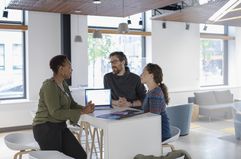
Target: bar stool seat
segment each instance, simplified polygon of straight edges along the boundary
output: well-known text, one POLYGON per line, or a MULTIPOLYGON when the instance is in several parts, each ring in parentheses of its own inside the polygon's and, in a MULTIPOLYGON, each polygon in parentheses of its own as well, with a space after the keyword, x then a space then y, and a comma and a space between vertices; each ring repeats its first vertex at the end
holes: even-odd
POLYGON ((38 144, 35 140, 32 133, 12 133, 10 134, 9 134, 4 137, 4 141, 6 145, 9 149, 19 151, 14 155, 14 159, 21 158, 23 154, 29 153, 31 151, 37 150, 39 149, 39 145, 38 144))
POLYGON ((52 150, 48 150, 50 151, 33 151, 29 153, 29 159, 75 159, 66 155, 61 152, 52 150))

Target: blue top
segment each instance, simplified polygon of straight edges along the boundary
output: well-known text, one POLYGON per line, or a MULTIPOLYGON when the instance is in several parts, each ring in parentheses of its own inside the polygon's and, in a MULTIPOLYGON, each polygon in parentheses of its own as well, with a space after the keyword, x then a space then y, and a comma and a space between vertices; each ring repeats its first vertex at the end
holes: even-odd
POLYGON ((166 105, 164 95, 160 87, 156 87, 156 88, 152 90, 147 93, 143 103, 142 110, 143 108, 144 112, 149 112, 162 115, 161 116, 162 122, 162 141, 163 141, 171 137, 170 126, 168 117, 166 111, 166 105))

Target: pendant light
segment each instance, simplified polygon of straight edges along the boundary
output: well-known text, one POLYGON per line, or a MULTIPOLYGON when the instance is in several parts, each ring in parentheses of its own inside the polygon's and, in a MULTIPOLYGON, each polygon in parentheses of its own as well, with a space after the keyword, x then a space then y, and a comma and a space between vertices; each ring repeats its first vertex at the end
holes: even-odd
POLYGON ((77 35, 75 37, 74 41, 77 42, 82 42, 82 37, 80 36, 79 27, 79 15, 77 15, 77 35))
MULTIPOLYGON (((101 39, 102 38, 102 34, 100 30, 95 29, 95 31, 93 32, 93 38, 98 38, 101 39)), ((96 16, 97 16, 97 6, 98 4, 96 4, 96 16)), ((100 4, 100 3, 99 3, 100 4)))
MULTIPOLYGON (((118 32, 124 34, 129 32, 128 24, 124 22, 122 23, 120 23, 118 28, 118 32)), ((122 2, 123 7, 122 5, 122 14, 124 18, 124 0, 122 2)))
POLYGON ((93 33, 93 38, 100 38, 101 39, 102 38, 102 34, 100 30, 95 30, 93 33))

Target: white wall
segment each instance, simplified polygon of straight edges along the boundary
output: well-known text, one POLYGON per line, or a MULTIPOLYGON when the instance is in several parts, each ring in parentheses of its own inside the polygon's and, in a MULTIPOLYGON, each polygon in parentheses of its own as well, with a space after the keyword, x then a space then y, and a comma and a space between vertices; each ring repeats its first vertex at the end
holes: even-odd
MULTIPOLYGON (((167 29, 162 29, 162 21, 153 21, 152 28, 152 37, 150 41, 153 45, 148 47, 153 53, 151 58, 153 62, 158 64, 163 68, 164 76, 164 81, 169 88, 171 99, 171 104, 187 103, 187 96, 193 96, 193 91, 200 91, 199 84, 199 28, 197 24, 191 24, 190 30, 184 30, 185 24, 181 23, 167 22, 167 29)), ((51 77, 52 73, 48 65, 50 58, 60 53, 60 15, 51 13, 29 12, 29 26, 27 44, 27 68, 29 68, 27 72, 29 94, 28 99, 32 102, 21 102, 5 104, 1 101, 0 106, 0 128, 13 126, 28 125, 32 123, 32 118, 30 114, 31 109, 36 109, 39 89, 44 79, 51 77)), ((73 87, 83 86, 87 84, 88 78, 87 41, 87 16, 80 16, 79 24, 80 28, 80 33, 83 39, 83 43, 74 43, 73 40, 77 32, 76 16, 71 16, 72 26, 71 24, 72 33, 71 31, 72 41, 71 47, 72 51, 72 68, 73 66, 72 83, 73 87)), ((241 84, 241 63, 241 28, 234 29, 232 33, 236 37, 236 41, 230 41, 231 45, 230 50, 232 54, 229 60, 233 60, 230 63, 230 75, 231 81, 229 89, 233 92, 236 98, 241 98, 241 92, 240 88, 241 84)), ((82 89, 78 89, 75 93, 75 97, 80 97, 81 92, 77 92, 82 89)), ((83 103, 83 99, 75 99, 79 102, 83 103)), ((219 89, 227 89, 225 86, 219 89)))
POLYGON ((193 96, 193 92, 200 91, 204 91, 216 89, 221 90, 226 89, 230 89, 234 95, 235 98, 241 98, 240 80, 241 64, 240 66, 241 57, 241 32, 240 28, 234 28, 232 35, 236 37, 236 41, 229 41, 234 44, 232 44, 232 48, 230 48, 229 69, 229 76, 230 82, 228 87, 212 88, 199 88, 200 52, 200 41, 199 24, 190 24, 190 29, 185 31, 185 23, 170 22, 166 22, 166 29, 162 29, 162 21, 153 21, 152 26, 152 51, 153 49, 152 60, 153 62, 158 64, 162 67, 164 76, 164 83, 168 86, 171 100, 170 105, 174 104, 178 104, 187 103, 187 99, 189 96, 193 96))
POLYGON ((78 89, 72 89, 72 95, 76 102, 83 105, 85 104, 84 97, 84 91, 82 87, 86 87, 88 84, 88 40, 87 42, 88 35, 87 16, 83 16, 73 15, 71 17, 71 49, 72 55, 71 60, 73 69, 72 76, 72 87, 78 89), (83 40, 81 43, 78 43, 74 42, 74 38, 76 34, 80 34, 83 40), (77 22, 79 22, 79 30, 76 28, 78 27, 77 22))
POLYGON ((28 40, 27 39, 28 49, 27 53, 28 57, 27 59, 28 63, 27 69, 28 68, 29 97, 30 100, 34 100, 38 99, 38 93, 43 81, 47 78, 51 77, 52 73, 49 67, 49 59, 56 55, 61 53, 60 38, 60 14, 45 13, 35 12, 29 12, 29 24, 28 22, 29 29, 27 34, 28 40))
MULTIPOLYGON (((7 127, 26 125, 30 125, 32 122, 31 110, 36 109, 37 105, 38 96, 39 90, 44 80, 52 76, 52 72, 49 67, 49 60, 54 56, 61 53, 60 32, 60 14, 49 13, 33 12, 28 12, 28 30, 27 35, 28 39, 26 40, 27 48, 27 73, 28 93, 28 100, 24 100, 16 102, 12 101, 9 103, 4 103, 4 101, 1 101, 0 106, 0 128, 7 127)), ((80 33, 82 37, 84 42, 79 44, 73 42, 75 32, 72 33, 72 60, 73 60, 72 64, 74 72, 73 73, 73 85, 77 86, 86 84, 88 80, 87 69, 87 20, 86 16, 81 16, 79 21, 80 23, 80 33)), ((74 18, 72 27, 77 26, 74 18)), ((76 27, 71 30, 77 30, 76 27)))

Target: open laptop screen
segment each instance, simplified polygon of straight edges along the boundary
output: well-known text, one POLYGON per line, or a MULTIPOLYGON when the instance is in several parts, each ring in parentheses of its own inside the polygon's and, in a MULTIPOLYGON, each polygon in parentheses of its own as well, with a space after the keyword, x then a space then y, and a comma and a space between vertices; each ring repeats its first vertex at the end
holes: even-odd
POLYGON ((109 89, 85 89, 85 102, 87 105, 88 101, 92 101, 95 105, 95 107, 96 109, 101 108, 111 108, 111 90, 109 89))

